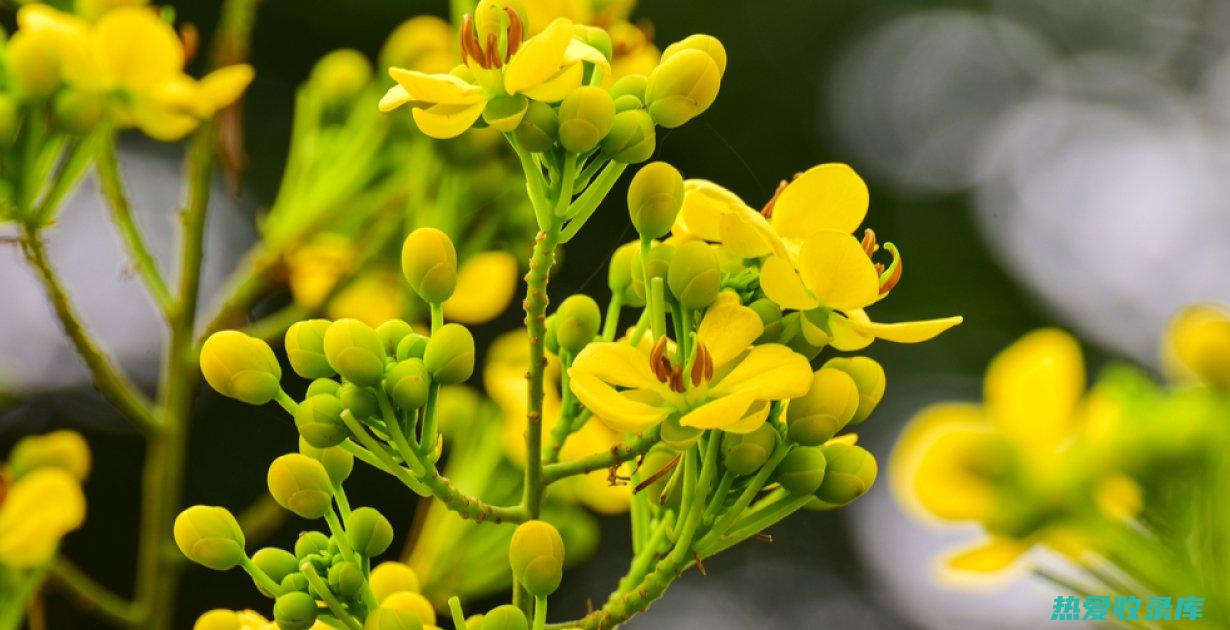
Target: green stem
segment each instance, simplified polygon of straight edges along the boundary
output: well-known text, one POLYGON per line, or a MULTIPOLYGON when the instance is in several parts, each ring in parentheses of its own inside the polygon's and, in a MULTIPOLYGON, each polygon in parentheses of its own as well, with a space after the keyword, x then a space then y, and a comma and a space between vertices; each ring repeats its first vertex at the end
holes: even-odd
POLYGON ((601 335, 602 340, 608 342, 612 341, 615 337, 618 331, 618 325, 623 304, 622 293, 615 293, 610 299, 604 320, 601 335))
POLYGON ((599 630, 615 628, 649 607, 652 603, 661 598, 671 583, 677 579, 694 561, 690 558, 678 558, 672 554, 659 562, 652 571, 634 588, 609 600, 602 608, 578 620, 547 626, 553 629, 599 630))
POLYGON ((442 303, 430 303, 431 332, 433 333, 439 330, 444 325, 443 307, 442 303))
POLYGON ((549 274, 554 262, 558 233, 557 227, 552 226, 538 233, 526 276, 525 323, 529 340, 528 406, 527 414, 525 486, 523 503, 527 518, 536 519, 540 514, 543 495, 542 424, 544 393, 544 377, 546 365, 545 346, 545 315, 548 304, 547 287, 549 274))
POLYGON ((352 630, 361 630, 362 626, 348 611, 345 607, 328 588, 328 584, 320 577, 315 568, 310 562, 305 562, 300 566, 300 570, 314 590, 321 598, 336 618, 352 630))
POLYGON ((601 173, 573 203, 568 214, 570 221, 561 236, 561 242, 568 243, 580 230, 606 197, 626 168, 626 164, 611 162, 603 169, 601 173))
POLYGON ((584 474, 610 467, 633 459, 649 451, 651 447, 659 441, 659 427, 654 427, 633 440, 623 442, 613 447, 609 451, 595 454, 567 462, 552 464, 543 469, 543 479, 547 485, 564 478, 584 474))
POLYGON ((547 597, 535 596, 534 615, 532 630, 544 630, 546 622, 547 608, 547 597))
POLYGON ((455 630, 468 630, 468 625, 465 618, 464 613, 461 607, 459 598, 456 596, 451 596, 447 602, 454 624, 455 630))
POLYGON ((136 221, 128 198, 125 192, 116 152, 116 142, 114 132, 107 140, 98 155, 97 168, 102 192, 111 210, 111 217, 130 255, 134 269, 145 285, 151 297, 162 313, 170 315, 175 301, 136 221))
POLYGON ((696 547, 701 548, 710 547, 724 533, 730 529, 763 488, 777 466, 784 458, 789 449, 785 444, 779 443, 776 449, 765 464, 750 481, 735 503, 717 521, 707 534, 698 541, 696 547))
POLYGON ((252 577, 254 583, 260 588, 275 598, 281 595, 281 587, 266 573, 248 557, 245 557, 241 563, 241 567, 252 577))
POLYGON ((49 577, 68 591, 73 598, 81 602, 85 607, 98 613, 102 617, 120 625, 138 625, 140 618, 132 603, 114 593, 93 579, 78 567, 65 558, 56 559, 49 569, 49 577))

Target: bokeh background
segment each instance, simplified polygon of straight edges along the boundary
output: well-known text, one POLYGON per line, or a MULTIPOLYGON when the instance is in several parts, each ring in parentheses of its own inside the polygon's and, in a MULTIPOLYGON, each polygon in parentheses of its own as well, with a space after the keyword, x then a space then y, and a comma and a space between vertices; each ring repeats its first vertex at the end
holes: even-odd
MULTIPOLYGON (((1153 365, 1161 323, 1182 303, 1230 297, 1230 6, 1226 0, 643 0, 636 16, 651 23, 661 44, 701 31, 724 41, 731 59, 716 106, 692 124, 659 137, 659 155, 690 176, 720 181, 755 205, 767 200, 780 180, 819 162, 847 161, 866 177, 873 194, 868 224, 904 253, 904 281, 875 312, 882 322, 962 313, 964 325, 923 346, 874 345, 869 351, 889 372, 889 395, 860 433, 883 463, 903 422, 929 401, 978 397, 982 369, 995 352, 1031 328, 1058 324, 1085 339, 1092 369, 1119 359, 1153 365)), ((706 563, 707 577, 691 571, 634 628, 1027 628, 1048 618, 1056 588, 1021 575, 993 589, 963 592, 936 585, 933 557, 962 539, 960 533, 927 527, 902 512, 885 483, 841 513, 803 513, 772 529, 773 543, 750 542, 706 563)), ((97 462, 86 487, 93 519, 67 539, 67 552, 112 589, 126 593, 134 566, 141 441, 94 395, 14 248, 0 250, 0 380, 0 453, 22 434, 68 426, 88 431, 97 462)), ((421 13, 447 14, 447 3, 412 0, 265 0, 259 13, 251 58, 258 74, 245 103, 250 164, 240 198, 220 204, 209 228, 206 285, 216 287, 254 237, 253 217, 275 194, 287 148, 294 91, 319 56, 338 47, 356 47, 374 59, 383 39, 400 21, 421 13)), ((52 239, 52 251, 91 326, 129 370, 152 388, 160 333, 151 307, 127 272, 92 182, 87 182, 52 239)), ((193 431, 186 502, 242 507, 264 492, 264 464, 295 442, 294 428, 271 410, 253 409, 203 391, 193 431)), ((141 222, 168 260, 179 181, 175 151, 131 139, 123 158, 141 222)), ((632 237, 620 187, 570 247, 551 295, 584 291, 604 302, 606 254, 632 237)), ((625 522, 604 522, 602 549, 591 563, 570 573, 551 616, 574 617, 611 589, 629 555, 625 522)), ((203 609, 264 605, 243 576, 191 570, 185 579, 177 625, 186 628, 203 609)), ((378 505, 394 522, 408 523, 415 504, 396 481, 359 466, 350 487, 353 500, 378 505)), ((89 628, 97 624, 52 593, 49 610, 52 628, 89 628)), ((208 34, 217 18, 218 2, 172 2, 181 16, 208 34)), ((480 342, 519 324, 512 311, 482 329, 480 342)), ((296 526, 290 522, 274 539, 291 540, 296 526)))

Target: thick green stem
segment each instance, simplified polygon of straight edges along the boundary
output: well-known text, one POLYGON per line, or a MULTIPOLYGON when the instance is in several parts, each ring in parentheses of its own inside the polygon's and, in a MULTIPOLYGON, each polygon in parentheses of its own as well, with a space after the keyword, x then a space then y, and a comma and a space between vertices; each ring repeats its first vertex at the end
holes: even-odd
POLYGON ((536 596, 535 600, 532 630, 544 630, 546 622, 547 608, 547 597, 536 596))
POLYGON ((132 604, 95 581, 77 566, 64 558, 57 558, 49 570, 49 577, 69 592, 70 596, 77 600, 84 608, 92 610, 102 617, 119 625, 132 626, 139 623, 140 618, 132 604))
POLYGON ((635 439, 618 444, 606 452, 598 453, 572 461, 554 464, 545 467, 543 471, 543 478, 546 485, 567 477, 584 474, 610 467, 633 459, 649 451, 651 447, 659 441, 659 428, 655 427, 635 439))
POLYGON ((578 620, 559 624, 553 624, 547 627, 558 629, 599 630, 609 630, 627 621, 635 615, 647 609, 652 603, 661 598, 671 583, 677 579, 694 561, 690 558, 671 555, 659 562, 637 587, 610 600, 600 609, 578 620))
POLYGON ((98 154, 97 169, 103 194, 110 208, 112 219, 127 249, 137 275, 143 282, 151 297, 162 313, 169 314, 174 306, 174 299, 142 234, 133 214, 132 209, 125 191, 116 153, 115 136, 112 135, 98 154))
POLYGON ((525 280, 527 287, 524 305, 526 314, 524 322, 527 329, 530 348, 529 354, 528 401, 526 440, 526 467, 523 505, 528 519, 536 519, 540 514, 544 488, 543 481, 542 446, 542 419, 544 395, 544 375, 546 366, 545 345, 545 315, 548 304, 547 287, 550 270, 554 263, 558 235, 558 230, 552 227, 538 233, 525 280))

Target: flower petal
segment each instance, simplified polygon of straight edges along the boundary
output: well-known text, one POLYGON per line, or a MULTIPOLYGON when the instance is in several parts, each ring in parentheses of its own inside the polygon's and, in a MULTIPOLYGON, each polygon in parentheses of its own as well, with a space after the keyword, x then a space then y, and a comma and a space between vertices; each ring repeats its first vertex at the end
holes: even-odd
POLYGON ((1066 333, 1055 329, 1045 329, 1028 334, 1005 350, 993 360, 987 370, 984 395, 989 417, 1013 436, 1036 446, 1054 448, 1071 433, 1076 408, 1085 388, 1085 373, 1081 349, 1076 340, 1066 333))
POLYGON ((672 231, 676 234, 690 234, 711 242, 721 241, 720 224, 723 216, 735 208, 747 206, 738 196, 725 188, 710 181, 701 179, 689 179, 684 182, 685 191, 682 207, 676 219, 676 223, 672 231))
POLYGON ((405 104, 414 101, 406 89, 399 84, 391 87, 379 101, 379 111, 384 112, 392 111, 405 104))
POLYGON ((767 220, 759 213, 750 209, 736 209, 722 216, 720 228, 723 245, 733 253, 742 258, 757 258, 765 256, 774 250, 774 236, 767 220))
POLYGON ((207 117, 237 101, 254 78, 254 71, 251 65, 245 64, 237 64, 224 67, 209 73, 198 82, 198 96, 208 104, 208 114, 202 117, 207 117))
POLYGON ((18 568, 32 567, 43 563, 53 554, 62 536, 69 531, 79 528, 85 517, 85 498, 76 479, 69 473, 59 468, 41 468, 29 473, 14 483, 0 509, 0 564, 18 568))
POLYGON ((583 375, 595 377, 616 386, 645 389, 655 389, 664 386, 657 379, 650 368, 648 356, 636 348, 626 343, 616 342, 589 343, 575 358, 569 372, 570 378, 583 375))
POLYGON ((715 301, 708 309, 698 329, 697 338, 703 343, 710 354, 716 367, 721 367, 747 349, 763 332, 763 322, 755 311, 739 303, 738 296, 732 292, 726 291, 721 293, 715 301))
POLYGON ((767 344, 754 347, 744 359, 710 391, 716 394, 731 392, 750 392, 759 400, 777 400, 800 397, 807 393, 812 382, 812 373, 808 360, 786 346, 779 344, 767 344))
POLYGON ((877 338, 898 343, 917 343, 926 341, 959 324, 964 320, 961 316, 950 317, 910 322, 903 322, 887 324, 853 319, 848 320, 850 327, 857 332, 877 338))
POLYGON ((577 39, 573 38, 568 43, 563 56, 562 65, 570 65, 585 62, 591 63, 602 70, 605 76, 609 76, 611 72, 610 62, 601 51, 588 44, 577 39))
POLYGON ((869 195, 867 185, 852 168, 845 164, 831 163, 813 167, 786 186, 774 205, 771 224, 783 238, 806 238, 821 230, 833 230, 850 234, 863 222, 869 205, 869 195))
POLYGON ((995 467, 994 457, 1003 453, 1003 439, 987 421, 983 410, 972 404, 945 403, 928 407, 912 420, 900 436, 890 458, 889 469, 892 473, 892 486, 903 505, 918 515, 944 521, 983 520, 994 511, 997 500, 997 486, 987 473, 995 467))
POLYGON ((543 82, 520 91, 528 98, 545 103, 554 103, 560 101, 579 86, 583 79, 583 65, 575 64, 564 68, 543 82))
POLYGON ((181 42, 172 27, 158 17, 152 9, 142 6, 123 6, 106 12, 93 27, 91 40, 94 52, 111 75, 126 87, 138 92, 150 89, 181 72, 184 62, 184 54, 181 42))
POLYGON ((785 258, 774 255, 765 260, 760 271, 760 279, 761 287, 768 298, 784 309, 809 310, 818 307, 820 304, 804 285, 793 265, 785 258))
POLYGON ((558 18, 537 35, 526 40, 504 69, 505 90, 510 94, 516 94, 546 81, 558 72, 563 64, 565 54, 573 37, 573 23, 565 18, 558 18))
POLYGON ((799 258, 799 271, 804 284, 821 304, 840 310, 860 308, 872 303, 877 299, 879 291, 879 279, 874 266, 857 239, 847 233, 830 230, 823 230, 812 235, 801 247, 799 258))
POLYGON ((389 74, 407 93, 414 100, 433 104, 456 105, 469 105, 485 102, 486 97, 482 88, 451 74, 432 74, 399 68, 389 68, 389 74))
POLYGON ((743 434, 751 433, 763 425, 767 418, 770 410, 770 405, 764 401, 760 401, 753 404, 745 415, 736 423, 726 427, 723 430, 730 433, 743 434))
POLYGON ((750 392, 739 392, 719 397, 706 403, 686 414, 680 420, 680 425, 701 429, 720 429, 737 425, 755 401, 755 395, 750 392))
POLYGON ((476 254, 465 261, 459 269, 456 291, 444 304, 444 314, 447 319, 465 324, 479 324, 492 320, 506 309, 511 301, 517 285, 517 261, 511 254, 501 251, 490 251, 476 254))
POLYGON ((1022 541, 999 537, 994 537, 983 544, 956 552, 944 561, 945 567, 952 570, 965 572, 984 573, 996 573, 1007 569, 1033 546, 1027 541, 1022 541))
POLYGON ((573 375, 570 371, 570 386, 579 401, 611 428, 625 433, 639 433, 660 423, 668 413, 666 409, 639 402, 612 387, 595 376, 582 373, 573 375))
POLYGON ((417 126, 422 132, 430 137, 438 139, 447 139, 455 137, 463 133, 470 128, 482 113, 485 103, 481 102, 470 105, 434 105, 426 109, 417 107, 412 109, 412 114, 417 126))
POLYGON ((868 324, 870 320, 863 309, 853 309, 844 314, 832 312, 829 318, 829 329, 832 336, 830 343, 835 349, 845 352, 857 351, 867 347, 875 340, 874 335, 864 332, 861 328, 856 328, 853 322, 857 321, 863 324, 868 324))

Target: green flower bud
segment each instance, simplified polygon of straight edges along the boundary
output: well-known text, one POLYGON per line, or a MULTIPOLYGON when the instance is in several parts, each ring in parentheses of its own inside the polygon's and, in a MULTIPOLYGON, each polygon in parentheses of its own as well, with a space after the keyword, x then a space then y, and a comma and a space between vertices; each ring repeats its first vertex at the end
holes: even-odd
POLYGON ((101 120, 105 112, 104 101, 100 95, 70 89, 66 89, 57 94, 53 102, 53 110, 56 123, 62 129, 70 134, 85 135, 94 129, 101 120))
POLYGON ((317 615, 317 607, 315 599, 306 593, 300 592, 291 592, 280 596, 275 600, 273 611, 274 619, 281 630, 307 630, 315 624, 317 615))
MULTIPOLYGON (((628 111, 644 110, 644 103, 634 96, 630 95, 622 95, 614 99, 615 109, 617 114, 628 111)), ((652 118, 650 118, 650 123, 652 126, 652 118)), ((618 125, 618 116, 616 122, 618 125)))
POLYGON ((669 267, 668 282, 671 292, 685 309, 698 309, 706 307, 715 300, 721 287, 721 274, 717 257, 712 247, 703 241, 692 241, 682 244, 677 248, 669 267))
POLYGON ((482 114, 483 120, 496 130, 505 133, 515 130, 520 124, 528 109, 528 100, 523 94, 497 96, 487 101, 482 114))
POLYGON ((759 316, 764 327, 763 333, 756 340, 757 344, 777 342, 781 338, 783 313, 780 307, 770 299, 763 298, 748 305, 759 316))
POLYGON ((576 32, 576 37, 597 50, 602 53, 607 60, 611 60, 613 56, 613 45, 610 35, 602 28, 577 24, 574 28, 576 32))
POLYGON ((649 76, 646 91, 646 103, 650 114, 658 125, 667 128, 676 128, 702 113, 712 105, 719 91, 722 74, 718 65, 708 53, 693 49, 685 49, 677 52, 668 59, 664 58, 649 76))
POLYGON ((330 540, 328 536, 320 532, 314 531, 309 531, 303 533, 298 537, 294 546, 294 552, 297 559, 300 563, 306 560, 309 556, 322 554, 327 551, 330 540))
POLYGON ((724 434, 722 444, 722 457, 723 464, 728 471, 735 475, 748 475, 760 469, 765 463, 776 447, 778 439, 778 433, 774 427, 766 423, 762 425, 756 430, 747 434, 724 434))
POLYGON ((682 206, 684 193, 683 177, 672 165, 660 161, 647 164, 638 171, 630 182, 627 197, 627 203, 633 225, 643 238, 658 238, 669 232, 682 206))
POLYGON ((536 153, 546 152, 553 147, 559 134, 559 119, 553 107, 537 101, 531 101, 520 123, 514 131, 514 135, 519 145, 526 150, 536 153))
POLYGON ((423 630, 423 623, 413 611, 390 609, 392 608, 379 607, 368 615, 363 626, 364 630, 423 630))
POLYGON ((578 353, 597 335, 601 325, 601 313, 598 305, 591 297, 581 294, 576 294, 565 299, 555 313, 556 334, 560 348, 574 355, 578 353))
POLYGON ((307 399, 300 403, 294 415, 294 420, 301 437, 311 445, 318 448, 326 448, 339 445, 347 438, 348 432, 341 419, 341 414, 344 408, 339 398, 328 394, 322 394, 307 399))
POLYGON ((617 100, 625 96, 631 96, 636 98, 639 102, 644 103, 648 80, 646 76, 637 74, 626 75, 615 81, 610 88, 610 93, 613 98, 617 100))
POLYGON ((267 475, 267 483, 270 493, 279 505, 305 519, 313 519, 320 518, 331 509, 332 494, 333 490, 330 478, 321 463, 314 459, 298 453, 281 455, 271 463, 267 475))
POLYGON ((308 386, 305 393, 305 399, 316 395, 325 394, 340 396, 339 392, 342 385, 332 378, 316 378, 308 386))
MULTIPOLYGON (((655 444, 646 454, 642 460, 639 468, 642 481, 664 469, 680 453, 665 444, 655 444)), ((642 490, 652 503, 657 503, 665 491, 671 476, 669 472, 660 476, 642 490)), ((678 494, 677 490, 674 494, 678 494)))
POLYGON ((310 589, 310 584, 302 573, 297 572, 285 576, 279 584, 282 593, 295 592, 299 592, 308 593, 310 589))
POLYGON ((641 109, 631 108, 616 114, 612 128, 602 142, 602 153, 617 162, 628 164, 640 163, 651 157, 656 147, 656 133, 654 124, 648 113, 641 109))
POLYGON ((263 341, 237 331, 229 330, 212 334, 203 344, 199 360, 202 373, 208 384, 216 391, 224 395, 252 405, 262 405, 274 399, 280 391, 281 368, 271 348, 263 341))
POLYGON ((478 630, 528 630, 529 624, 525 614, 518 607, 506 604, 496 607, 484 615, 481 626, 478 630))
POLYGON ((852 378, 858 393, 858 404, 857 409, 849 424, 858 424, 864 422, 879 404, 882 399, 886 389, 886 377, 883 367, 876 361, 867 357, 856 356, 854 357, 839 357, 831 359, 825 363, 823 367, 842 371, 852 378))
POLYGON ((784 457, 774 472, 775 480, 790 493, 798 495, 809 495, 815 492, 821 485, 825 478, 826 460, 821 447, 806 446, 794 448, 784 457))
POLYGON ((360 591, 365 579, 362 570, 354 562, 343 561, 329 568, 328 577, 328 582, 332 591, 344 597, 351 597, 360 591))
POLYGON ((29 100, 41 100, 50 96, 60 84, 60 63, 59 38, 54 36, 50 32, 38 33, 18 31, 6 44, 6 64, 9 76, 22 96, 29 100))
POLYGON ((406 322, 400 319, 393 319, 385 322, 376 327, 377 337, 380 339, 385 351, 386 356, 392 357, 396 356, 396 350, 402 340, 410 335, 414 334, 412 327, 406 322))
POLYGON ((678 451, 683 451, 698 441, 703 430, 692 427, 687 427, 680 424, 678 417, 672 416, 662 423, 660 431, 660 436, 662 443, 678 451))
POLYGON ((247 557, 244 550, 245 538, 239 525, 232 514, 223 507, 196 505, 185 510, 176 517, 173 527, 173 536, 178 547, 184 556, 197 563, 214 570, 228 570, 242 563, 247 557))
POLYGON ((647 257, 647 267, 642 263, 639 248, 632 262, 632 288, 636 295, 643 301, 647 292, 645 286, 645 276, 647 271, 649 282, 656 278, 661 278, 665 283, 668 279, 669 267, 675 253, 676 249, 673 245, 665 244, 658 244, 651 249, 647 257))
POLYGON ((818 446, 828 441, 848 423, 854 415, 859 405, 859 392, 852 378, 844 372, 833 368, 823 368, 814 373, 811 386, 806 395, 789 402, 786 417, 790 438, 797 443, 807 446, 818 446))
POLYGON ((420 228, 413 231, 404 242, 401 255, 402 273, 414 291, 425 301, 437 304, 442 303, 452 296, 457 284, 457 257, 452 241, 444 232, 433 228, 420 228))
POLYGON ((350 475, 353 469, 354 457, 350 452, 340 447, 319 448, 312 446, 300 436, 299 445, 299 452, 320 462, 325 469, 333 485, 341 485, 350 475))
POLYGON ((368 558, 377 556, 387 550, 392 541, 394 533, 391 524, 381 513, 371 507, 360 507, 352 512, 346 523, 346 532, 356 552, 368 558))
POLYGON ((562 578, 564 555, 564 543, 557 529, 544 521, 532 520, 519 525, 514 532, 509 546, 509 558, 514 577, 526 590, 536 597, 545 597, 557 590, 562 578))
POLYGON ((612 128, 615 114, 614 100, 606 90, 595 86, 583 86, 574 90, 566 96, 559 106, 559 139, 564 148, 572 153, 583 154, 596 147, 612 128))
POLYGON ((378 417, 380 413, 378 398, 370 391, 353 383, 345 383, 339 389, 338 396, 344 408, 350 411, 354 418, 361 420, 378 417))
POLYGON ((878 466, 874 456, 865 449, 856 445, 834 442, 821 447, 827 462, 828 469, 822 484, 815 493, 818 498, 825 503, 835 506, 845 505, 867 492, 873 484, 877 476, 878 466))
POLYGON ((473 336, 467 328, 459 324, 449 323, 434 331, 426 347, 423 360, 434 381, 447 385, 463 383, 473 374, 475 359, 475 346, 473 336))
POLYGON ((615 251, 609 263, 608 278, 608 285, 613 295, 621 295, 624 305, 631 306, 640 306, 644 304, 643 298, 639 297, 633 288, 635 276, 633 274, 634 262, 639 262, 639 243, 633 242, 621 246, 615 251))
POLYGON ((421 359, 425 352, 428 341, 428 337, 415 333, 413 333, 401 339, 397 346, 395 356, 398 361, 404 361, 408 359, 415 358, 421 359))
POLYGON ((271 547, 266 547, 257 551, 252 557, 252 562, 275 582, 280 584, 289 575, 299 573, 299 564, 294 555, 283 549, 271 547))
POLYGON ((558 355, 560 351, 558 336, 558 327, 560 318, 554 314, 547 317, 544 323, 545 332, 544 337, 544 347, 550 353, 558 355))
POLYGON ((669 45, 662 53, 660 62, 666 62, 675 55, 685 50, 696 50, 706 53, 716 64, 720 75, 724 75, 727 64, 727 55, 723 44, 715 37, 703 34, 695 34, 669 45))
POLYGON ((9 473, 13 481, 36 469, 50 467, 58 468, 67 472, 79 481, 84 480, 90 471, 91 463, 91 455, 89 447, 85 440, 79 433, 69 430, 58 430, 42 435, 27 436, 19 440, 10 452, 8 462, 9 473))
POLYGON ((325 378, 334 376, 336 372, 326 359, 323 345, 326 332, 330 326, 330 321, 322 319, 313 319, 293 323, 285 334, 285 350, 292 368, 297 374, 305 378, 325 378))
POLYGON ((391 399, 403 410, 414 410, 426 404, 430 382, 430 377, 422 360, 418 359, 408 359, 395 364, 387 373, 385 381, 385 389, 391 399))
POLYGON ((378 602, 384 601, 390 595, 397 592, 417 592, 420 588, 420 583, 414 571, 408 566, 402 563, 393 561, 386 561, 372 569, 369 579, 369 583, 378 602))
POLYGON ((796 311, 783 316, 781 321, 782 331, 780 337, 780 342, 786 345, 796 352, 811 361, 823 350, 823 346, 812 345, 806 338, 802 331, 800 320, 803 314, 796 311))
POLYGON ((361 386, 369 387, 378 386, 384 373, 385 363, 384 347, 376 333, 370 326, 356 319, 341 319, 330 324, 324 335, 323 348, 328 363, 345 379, 361 386))
POLYGON ((321 97, 327 106, 333 106, 345 103, 357 97, 370 83, 372 76, 372 66, 363 54, 353 49, 339 49, 331 52, 322 57, 313 67, 309 80, 310 85, 321 97))
POLYGON ((0 147, 6 147, 11 145, 15 138, 20 125, 20 107, 16 99, 7 94, 0 93, 0 147))

